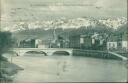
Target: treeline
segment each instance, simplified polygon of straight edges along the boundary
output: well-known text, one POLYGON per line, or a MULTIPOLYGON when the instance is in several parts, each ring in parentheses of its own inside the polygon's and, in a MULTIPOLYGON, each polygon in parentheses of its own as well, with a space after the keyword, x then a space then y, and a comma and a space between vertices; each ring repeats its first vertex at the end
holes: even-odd
POLYGON ((104 35, 105 34, 109 36, 110 35, 115 34, 115 31, 117 31, 112 28, 106 26, 102 24, 99 24, 95 26, 89 26, 87 27, 83 26, 77 29, 72 29, 74 30, 70 31, 60 34, 65 37, 66 37, 68 33, 68 36, 77 35, 83 34, 86 35, 91 35, 95 33, 97 33, 101 35, 104 35))
POLYGON ((12 76, 18 72, 19 70, 23 70, 23 69, 12 63, 8 61, 8 59, 3 56, 2 57, 3 53, 5 53, 11 48, 12 48, 15 42, 14 38, 12 37, 12 33, 8 32, 1 32, 0 30, 0 83, 12 83, 13 79, 12 76))
POLYGON ((0 57, 2 54, 3 53, 9 49, 11 47, 12 47, 13 42, 12 38, 12 34, 9 32, 0 32, 0 57))
MULTIPOLYGON (((122 31, 127 31, 123 28, 126 28, 126 25, 121 26, 120 28, 116 30, 112 28, 102 24, 98 24, 94 26, 87 26, 89 27, 83 26, 79 28, 66 28, 68 29, 57 28, 55 29, 57 37, 59 35, 60 35, 64 37, 68 37, 73 35, 82 34, 88 34, 88 35, 92 34, 96 32, 100 34, 107 34, 108 36, 110 35, 114 35, 124 32, 122 31), (125 30, 122 30, 123 29, 125 30)), ((52 38, 53 38, 53 29, 44 30, 43 28, 39 28, 37 29, 33 29, 21 31, 17 32, 13 34, 14 36, 15 37, 20 40, 26 39, 29 38, 37 38, 45 40, 52 38)))
POLYGON ((6 61, 6 58, 5 58, 1 55, 8 50, 12 45, 12 37, 10 32, 0 32, 0 79, 2 76, 2 70, 1 65, 2 61, 6 61))

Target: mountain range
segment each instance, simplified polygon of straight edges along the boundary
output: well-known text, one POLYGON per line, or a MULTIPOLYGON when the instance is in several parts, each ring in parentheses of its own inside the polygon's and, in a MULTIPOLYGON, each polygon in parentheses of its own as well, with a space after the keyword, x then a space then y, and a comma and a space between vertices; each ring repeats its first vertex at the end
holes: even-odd
POLYGON ((98 24, 102 24, 109 28, 117 29, 121 26, 127 23, 127 18, 123 17, 113 18, 99 18, 87 17, 84 17, 80 18, 70 19, 62 18, 54 20, 49 20, 35 21, 29 22, 31 21, 25 22, 17 22, 14 24, 10 26, 8 26, 2 29, 5 31, 17 32, 26 30, 37 29, 42 29, 46 30, 51 29, 60 28, 65 29, 74 28, 76 29, 81 27, 85 27, 85 28, 89 26, 96 26, 98 24))
POLYGON ((10 30, 9 26, 6 30, 8 30, 12 32, 14 37, 19 40, 21 40, 31 38, 35 38, 44 40, 48 40, 53 38, 53 32, 55 29, 56 35, 58 35, 62 34, 64 36, 75 34, 91 34, 95 32, 102 33, 102 32, 108 34, 114 33, 115 30, 117 30, 124 25, 128 24, 127 23, 127 19, 123 17, 119 18, 102 18, 98 19, 90 17, 82 17, 84 18, 69 19, 63 18, 54 20, 50 20, 31 22, 17 22, 19 23, 12 25, 14 26, 10 26, 11 28, 10 30))

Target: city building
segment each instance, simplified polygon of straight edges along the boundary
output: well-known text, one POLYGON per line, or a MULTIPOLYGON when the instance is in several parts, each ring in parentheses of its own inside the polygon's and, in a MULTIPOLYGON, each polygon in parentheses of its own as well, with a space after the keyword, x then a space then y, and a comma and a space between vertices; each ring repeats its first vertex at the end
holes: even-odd
POLYGON ((92 39, 90 35, 80 35, 80 48, 83 49, 91 49, 92 47, 92 39))
POLYGON ((107 42, 107 49, 110 50, 128 50, 128 36, 126 32, 122 33, 124 34, 112 35, 110 36, 107 42))
POLYGON ((42 44, 42 40, 40 39, 35 39, 35 47, 37 48, 42 44))
POLYGON ((58 37, 56 41, 57 45, 57 47, 62 48, 64 48, 64 41, 65 41, 63 37, 59 36, 58 37))
POLYGON ((120 43, 116 41, 119 39, 117 39, 118 37, 113 35, 109 37, 107 43, 107 49, 110 50, 116 50, 118 48, 116 47, 120 45, 117 45, 120 43))
POLYGON ((121 40, 122 46, 123 51, 124 50, 128 50, 128 33, 124 32, 124 34, 122 34, 122 42, 121 40))
POLYGON ((87 35, 88 34, 84 35, 86 34, 76 35, 70 36, 69 39, 70 45, 69 43, 70 48, 82 49, 93 50, 102 50, 106 49, 106 41, 105 37, 104 37, 101 35, 97 33, 93 33, 95 34, 91 34, 87 35))
POLYGON ((70 47, 70 48, 83 49, 90 49, 92 45, 92 41, 91 36, 87 35, 73 35, 75 36, 70 36, 69 39, 70 45, 69 43, 70 47))
POLYGON ((74 35, 69 37, 69 43, 70 41, 69 46, 70 48, 74 48, 79 49, 80 47, 80 35, 74 35))
POLYGON ((117 34, 118 38, 117 42, 118 42, 117 46, 118 44, 118 50, 127 51, 128 51, 128 26, 127 28, 128 25, 126 24, 124 25, 119 28, 117 34))
POLYGON ((49 48, 49 41, 47 40, 36 39, 35 42, 36 48, 49 48))
POLYGON ((22 48, 35 48, 35 39, 27 39, 20 41, 19 47, 22 48))
POLYGON ((92 49, 95 50, 105 50, 106 48, 106 35, 105 34, 101 34, 95 33, 91 36, 92 40, 92 49))
POLYGON ((58 35, 57 39, 55 41, 51 41, 51 47, 54 48, 69 48, 69 39, 64 39, 64 37, 63 37, 59 35, 58 35))

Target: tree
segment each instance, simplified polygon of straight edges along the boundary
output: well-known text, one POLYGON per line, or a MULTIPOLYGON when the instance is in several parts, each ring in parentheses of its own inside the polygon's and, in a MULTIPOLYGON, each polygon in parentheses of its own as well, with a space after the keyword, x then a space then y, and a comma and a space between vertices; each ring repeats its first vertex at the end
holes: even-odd
POLYGON ((13 35, 9 32, 0 32, 0 55, 1 55, 9 49, 12 45, 12 40, 11 35, 13 35))
POLYGON ((1 76, 1 61, 5 60, 2 56, 2 54, 8 50, 12 45, 12 41, 11 36, 12 34, 9 32, 0 32, 0 78, 1 76))

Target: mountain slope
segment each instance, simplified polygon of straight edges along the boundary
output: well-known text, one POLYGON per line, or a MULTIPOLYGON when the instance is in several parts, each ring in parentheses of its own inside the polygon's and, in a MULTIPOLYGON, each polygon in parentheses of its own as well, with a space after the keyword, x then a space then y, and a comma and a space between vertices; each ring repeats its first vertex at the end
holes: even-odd
POLYGON ((84 18, 80 18, 70 19, 62 18, 54 20, 46 20, 42 21, 38 22, 40 21, 30 22, 18 22, 12 25, 13 26, 8 26, 2 29, 7 30, 8 30, 12 32, 15 32, 25 30, 36 29, 40 28, 46 30, 54 28, 61 28, 65 29, 74 28, 79 28, 84 26, 85 28, 89 26, 94 26, 98 24, 102 24, 108 27, 116 29, 120 26, 121 26, 127 23, 127 18, 121 17, 123 18, 98 18, 100 19, 96 18, 88 17, 82 17, 84 18))

